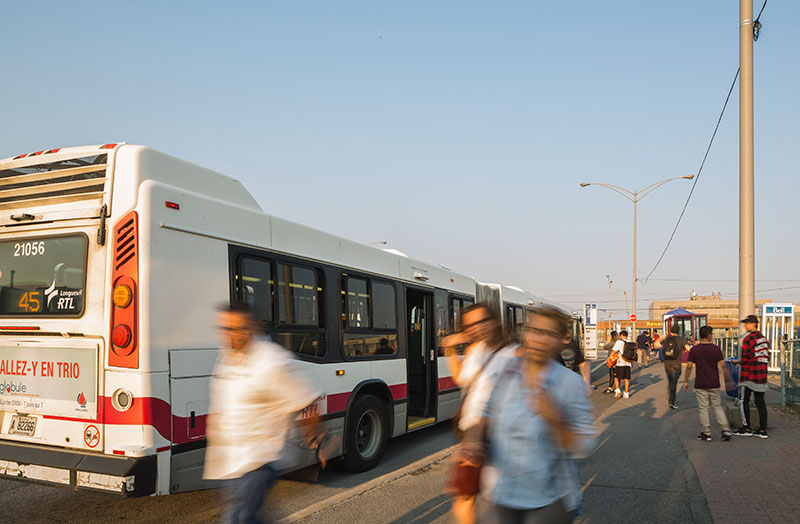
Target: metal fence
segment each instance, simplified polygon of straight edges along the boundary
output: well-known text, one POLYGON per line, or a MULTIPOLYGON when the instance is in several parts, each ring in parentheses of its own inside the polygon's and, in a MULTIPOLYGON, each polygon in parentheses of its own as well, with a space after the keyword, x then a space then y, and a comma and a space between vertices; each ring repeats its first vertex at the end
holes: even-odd
POLYGON ((787 402, 800 402, 800 339, 781 340, 781 356, 783 372, 781 374, 782 406, 787 402))
MULTIPOLYGON (((786 402, 793 402, 800 403, 800 339, 780 340, 771 349, 770 363, 774 362, 772 369, 777 368, 776 373, 780 375, 781 393, 781 403, 784 407, 786 402)), ((720 347, 726 359, 732 357, 739 358, 739 338, 715 338, 714 343, 720 347)))
POLYGON ((722 349, 723 355, 725 359, 732 357, 737 359, 739 355, 739 337, 728 337, 722 338, 714 338, 714 343, 722 349))

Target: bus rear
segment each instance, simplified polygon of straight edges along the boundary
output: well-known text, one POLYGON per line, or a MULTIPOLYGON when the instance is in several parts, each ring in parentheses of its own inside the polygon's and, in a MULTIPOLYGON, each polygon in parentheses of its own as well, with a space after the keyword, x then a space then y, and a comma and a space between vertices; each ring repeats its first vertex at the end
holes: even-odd
POLYGON ((112 449, 106 435, 105 421, 130 409, 131 398, 124 388, 105 392, 105 368, 135 345, 135 326, 125 326, 112 332, 118 345, 110 352, 112 327, 135 317, 135 274, 112 296, 112 276, 123 277, 135 256, 134 227, 126 244, 123 232, 111 231, 113 161, 116 144, 42 151, 0 161, 0 388, 0 476, 62 485, 74 488, 110 491, 130 496, 155 493, 156 453, 137 442, 139 449, 112 449), (125 309, 115 306, 128 300, 125 309))

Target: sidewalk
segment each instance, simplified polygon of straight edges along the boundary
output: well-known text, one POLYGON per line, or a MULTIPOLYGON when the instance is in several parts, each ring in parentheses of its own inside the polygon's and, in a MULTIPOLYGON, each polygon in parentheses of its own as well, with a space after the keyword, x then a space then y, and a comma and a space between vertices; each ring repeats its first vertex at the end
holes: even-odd
MULTIPOLYGON (((599 388, 593 395, 599 431, 598 450, 581 464, 584 487, 584 512, 578 523, 738 523, 800 523, 800 499, 796 494, 800 481, 800 416, 792 411, 782 412, 779 406, 780 394, 773 389, 766 394, 769 407, 769 439, 734 437, 728 442, 721 441, 719 428, 712 422, 714 440, 710 442, 697 441, 694 436, 700 431, 694 392, 686 393, 679 387, 677 402, 681 409, 672 410, 667 407, 666 377, 661 364, 651 364, 649 368, 633 371, 630 399, 619 399, 600 393, 606 386, 607 377, 593 381, 599 388)), ((606 371, 599 368, 592 376, 599 377, 606 371)))

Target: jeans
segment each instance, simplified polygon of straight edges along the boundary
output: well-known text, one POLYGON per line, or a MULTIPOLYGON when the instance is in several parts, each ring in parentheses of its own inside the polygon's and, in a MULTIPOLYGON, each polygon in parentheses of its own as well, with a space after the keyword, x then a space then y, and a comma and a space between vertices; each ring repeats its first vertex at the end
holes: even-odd
POLYGON ((767 430, 767 411, 764 397, 766 393, 752 391, 747 387, 743 387, 744 392, 742 407, 744 414, 745 427, 750 427, 750 397, 752 392, 755 398, 755 402, 759 417, 759 429, 763 430, 767 430))
POLYGON ((613 389, 614 385, 614 367, 610 367, 612 368, 609 368, 609 380, 608 387, 609 389, 613 389))
POLYGON ((721 405, 719 389, 695 389, 702 432, 707 435, 711 434, 709 410, 709 404, 714 411, 715 417, 723 432, 724 431, 730 431, 730 429, 725 412, 721 405))
POLYGON ((665 370, 667 375, 668 383, 669 404, 671 405, 675 403, 677 386, 680 377, 681 369, 679 364, 676 369, 674 366, 667 366, 665 363, 665 370))
POLYGON ((230 524, 256 524, 268 522, 258 518, 258 511, 263 502, 268 491, 276 479, 277 473, 271 464, 265 464, 259 468, 249 472, 234 481, 230 491, 230 501, 223 522, 230 524))
POLYGON ((563 502, 560 500, 552 504, 541 508, 525 509, 519 509, 509 508, 504 506, 494 505, 492 513, 496 524, 568 524, 572 522, 576 515, 576 511, 567 511, 564 506, 563 502))

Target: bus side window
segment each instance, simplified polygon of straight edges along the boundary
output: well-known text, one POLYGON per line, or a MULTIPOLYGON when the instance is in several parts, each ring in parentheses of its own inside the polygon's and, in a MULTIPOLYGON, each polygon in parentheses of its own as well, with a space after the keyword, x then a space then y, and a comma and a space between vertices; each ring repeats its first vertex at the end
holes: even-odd
POLYGON ((265 322, 267 326, 271 326, 273 322, 272 304, 273 298, 273 289, 272 266, 270 261, 262 259, 243 257, 240 262, 240 271, 237 277, 237 292, 239 301, 250 306, 256 318, 265 322))
POLYGON ((277 322, 270 331, 271 338, 293 352, 315 358, 324 358, 327 353, 327 346, 324 326, 322 320, 324 316, 321 311, 324 303, 324 278, 321 271, 314 268, 285 263, 277 263, 278 284, 277 289, 277 322))
POLYGON ((395 288, 393 284, 376 280, 343 275, 341 292, 342 302, 343 355, 348 358, 386 358, 398 355, 397 314, 395 288))

